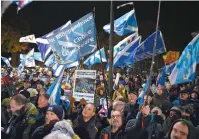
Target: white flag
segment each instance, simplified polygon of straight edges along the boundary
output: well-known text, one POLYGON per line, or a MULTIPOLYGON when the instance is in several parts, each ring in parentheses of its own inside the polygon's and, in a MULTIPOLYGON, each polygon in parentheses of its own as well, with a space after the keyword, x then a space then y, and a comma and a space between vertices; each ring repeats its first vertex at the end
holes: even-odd
POLYGON ((36 40, 34 35, 28 35, 30 36, 22 37, 20 38, 19 42, 23 42, 32 43, 36 43, 36 40))
POLYGON ((34 53, 34 48, 26 55, 25 62, 25 66, 28 67, 35 67, 34 53))

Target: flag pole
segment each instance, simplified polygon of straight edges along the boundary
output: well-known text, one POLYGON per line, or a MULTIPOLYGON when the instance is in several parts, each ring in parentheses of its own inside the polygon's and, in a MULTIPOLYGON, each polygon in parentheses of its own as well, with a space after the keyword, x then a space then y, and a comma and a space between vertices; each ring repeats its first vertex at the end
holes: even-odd
POLYGON ((146 101, 147 99, 145 106, 148 102, 148 98, 151 82, 151 80, 153 72, 154 60, 156 47, 157 41, 157 34, 159 23, 160 10, 161 4, 161 0, 159 1, 158 10, 157 20, 156 27, 156 32, 154 40, 153 52, 151 64, 149 77, 149 81, 147 91, 147 98, 146 101))
POLYGON ((114 4, 113 0, 111 0, 110 15, 110 29, 109 44, 109 74, 108 78, 109 92, 109 96, 111 96, 111 94, 113 86, 113 48, 114 32, 114 4))

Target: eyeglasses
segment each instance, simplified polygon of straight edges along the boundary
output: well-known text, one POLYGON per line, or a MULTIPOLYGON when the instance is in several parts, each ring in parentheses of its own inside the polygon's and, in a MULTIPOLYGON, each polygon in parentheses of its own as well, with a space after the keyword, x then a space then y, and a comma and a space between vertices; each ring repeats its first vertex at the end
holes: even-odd
POLYGON ((117 119, 121 117, 121 115, 112 115, 111 118, 114 119, 116 118, 117 119))

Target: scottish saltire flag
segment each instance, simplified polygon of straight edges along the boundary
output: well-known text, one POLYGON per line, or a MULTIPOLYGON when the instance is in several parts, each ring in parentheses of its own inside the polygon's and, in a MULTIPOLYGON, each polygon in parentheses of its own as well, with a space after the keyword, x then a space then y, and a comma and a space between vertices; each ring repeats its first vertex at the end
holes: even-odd
POLYGON ((46 65, 47 67, 51 67, 55 64, 56 60, 55 62, 55 58, 54 54, 51 54, 45 62, 44 65, 46 65))
MULTIPOLYGON (((114 31, 117 35, 122 36, 129 34, 129 33, 138 31, 137 23, 135 14, 135 10, 132 10, 114 21, 114 31)), ((103 28, 105 31, 106 32, 110 34, 110 24, 108 24, 103 27, 103 28)))
POLYGON ((34 59, 38 61, 43 62, 43 60, 41 56, 41 53, 39 52, 34 52, 34 59))
POLYGON ((17 11, 19 11, 20 10, 33 1, 34 0, 13 0, 13 2, 17 4, 18 8, 17 11))
MULTIPOLYGON (((153 34, 152 34, 144 41, 131 53, 129 57, 125 62, 127 64, 132 64, 139 61, 143 61, 141 60, 152 58, 153 54, 154 41, 156 33, 155 31, 153 34)), ((157 33, 157 42, 155 52, 155 56, 159 54, 165 53, 166 51, 165 43, 164 42, 161 31, 158 30, 157 33)))
POLYGON ((94 52, 96 49, 96 33, 94 20, 92 12, 88 14, 78 20, 67 27, 60 31, 58 31, 48 38, 47 38, 50 45, 56 58, 57 63, 62 64, 66 64, 71 63, 77 61, 82 58, 82 57, 94 52))
POLYGON ((49 88, 47 91, 47 95, 48 94, 50 95, 50 99, 49 101, 50 105, 59 105, 61 93, 61 87, 62 79, 64 70, 64 66, 60 71, 60 74, 59 75, 54 82, 49 88))
POLYGON ((160 85, 161 86, 165 86, 166 76, 167 76, 166 73, 166 66, 165 66, 161 69, 163 70, 159 72, 158 77, 156 82, 156 86, 160 85))
POLYGON ((173 70, 169 78, 171 85, 184 83, 191 82, 192 82, 195 77, 196 66, 199 62, 199 33, 186 47, 182 53, 180 57, 176 63, 176 65, 173 70))
POLYGON ((141 37, 136 38, 133 42, 132 42, 129 44, 124 48, 123 49, 122 51, 118 52, 114 58, 113 63, 113 67, 118 67, 124 65, 124 61, 129 58, 131 51, 132 53, 134 49, 140 45, 141 37))
POLYGON ((34 35, 29 35, 25 37, 21 37, 19 41, 20 42, 32 43, 36 43, 36 40, 34 35))
POLYGON ((66 67, 67 69, 79 66, 79 61, 78 61, 65 65, 65 69, 66 67))
POLYGON ((6 57, 2 57, 1 55, 1 60, 8 66, 6 67, 11 67, 11 65, 9 61, 6 57))
POLYGON ((71 20, 69 20, 69 21, 60 27, 43 36, 39 38, 36 38, 36 43, 40 52, 41 52, 42 59, 45 60, 45 59, 48 55, 49 54, 52 52, 52 48, 51 48, 47 39, 49 37, 50 37, 55 33, 61 31, 67 27, 71 24, 71 20))
POLYGON ((102 62, 107 62, 105 55, 104 48, 101 48, 101 49, 97 51, 88 57, 84 62, 84 64, 91 68, 93 64, 94 65, 96 63, 101 63, 101 58, 102 60, 102 62))
POLYGON ((113 57, 115 57, 118 52, 122 51, 125 46, 126 48, 126 46, 137 38, 138 38, 138 32, 136 32, 132 34, 125 38, 116 45, 114 47, 113 57))
POLYGON ((147 90, 149 86, 149 78, 151 77, 148 77, 148 78, 143 88, 143 89, 138 97, 138 99, 137 103, 139 104, 143 104, 144 102, 144 97, 147 92, 147 90))
POLYGON ((173 70, 175 66, 177 61, 175 62, 174 62, 168 65, 166 65, 166 72, 165 70, 166 74, 171 74, 171 73, 173 70))
POLYGON ((28 67, 35 67, 34 53, 34 47, 31 51, 30 50, 26 56, 25 61, 25 66, 28 67))

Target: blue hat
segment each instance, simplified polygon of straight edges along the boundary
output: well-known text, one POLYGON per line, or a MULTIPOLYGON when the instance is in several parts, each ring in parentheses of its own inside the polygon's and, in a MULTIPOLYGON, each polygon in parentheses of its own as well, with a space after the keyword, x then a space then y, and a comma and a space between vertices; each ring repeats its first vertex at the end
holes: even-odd
POLYGON ((64 111, 62 107, 58 105, 53 105, 49 106, 47 111, 50 111, 56 114, 59 119, 59 120, 63 120, 64 116, 64 111))
POLYGON ((123 80, 119 81, 119 84, 121 84, 125 86, 126 84, 127 83, 123 80))

